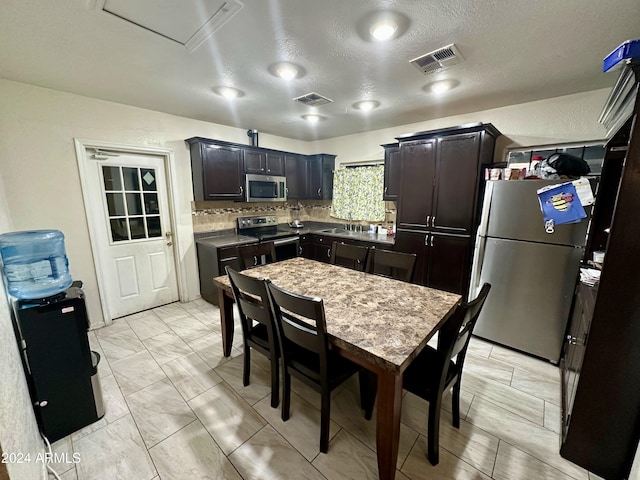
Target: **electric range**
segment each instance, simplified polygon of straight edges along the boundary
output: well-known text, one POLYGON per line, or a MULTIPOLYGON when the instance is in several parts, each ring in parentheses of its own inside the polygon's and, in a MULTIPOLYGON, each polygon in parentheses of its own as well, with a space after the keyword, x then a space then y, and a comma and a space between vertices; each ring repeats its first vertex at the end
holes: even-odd
POLYGON ((277 259, 281 260, 294 257, 300 255, 299 246, 299 237, 297 232, 293 231, 279 230, 277 216, 273 215, 263 215, 265 216, 237 217, 237 230, 238 234, 257 238, 261 243, 273 241, 275 246, 277 259))

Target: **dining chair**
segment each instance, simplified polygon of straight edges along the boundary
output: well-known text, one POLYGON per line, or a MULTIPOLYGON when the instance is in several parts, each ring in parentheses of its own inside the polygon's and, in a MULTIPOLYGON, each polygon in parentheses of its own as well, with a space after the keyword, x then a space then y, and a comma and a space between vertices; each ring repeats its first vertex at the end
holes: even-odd
POLYGON ((335 241, 332 244, 330 260, 330 264, 338 265, 364 272, 369 249, 368 247, 345 244, 335 241))
POLYGON ((452 315, 439 330, 437 348, 433 348, 427 345, 411 363, 404 373, 403 378, 403 388, 429 402, 428 427, 428 458, 431 464, 435 466, 439 461, 439 429, 441 405, 443 394, 453 386, 452 397, 452 403, 453 427, 460 428, 460 389, 462 373, 467 349, 472 332, 484 303, 491 287, 490 283, 485 283, 477 297, 470 302, 459 304, 452 315))
POLYGON ((243 270, 256 267, 268 263, 273 263, 277 261, 274 242, 266 242, 264 243, 259 243, 240 246, 238 248, 238 255, 240 267, 240 270, 243 270))
POLYGON ((283 376, 281 420, 288 421, 290 414, 291 374, 321 394, 321 417, 320 450, 323 454, 328 452, 330 416, 330 392, 355 373, 359 371, 361 406, 364 410, 366 420, 371 418, 375 397, 374 390, 376 383, 376 375, 364 369, 330 349, 327 331, 323 299, 298 295, 280 288, 269 282, 267 284, 274 316, 281 354, 280 358, 283 376))
POLYGON ((244 357, 243 372, 243 385, 247 386, 250 382, 251 356, 251 348, 267 356, 271 364, 271 407, 276 408, 279 403, 279 348, 277 340, 277 336, 265 280, 248 276, 234 270, 227 266, 226 271, 229 278, 235 301, 238 309, 243 336, 244 357))
POLYGON ((384 276, 407 282, 411 282, 416 260, 416 254, 412 254, 370 247, 366 268, 366 272, 377 275, 384 276))

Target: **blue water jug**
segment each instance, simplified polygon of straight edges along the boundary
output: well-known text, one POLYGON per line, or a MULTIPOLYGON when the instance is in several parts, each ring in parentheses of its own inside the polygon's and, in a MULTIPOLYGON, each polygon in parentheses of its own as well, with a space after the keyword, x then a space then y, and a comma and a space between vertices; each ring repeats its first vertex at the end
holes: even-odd
POLYGON ((69 272, 63 233, 57 230, 34 230, 8 233, 0 235, 0 255, 2 259, 2 269, 9 295, 22 299, 37 299, 49 297, 65 290, 73 283, 69 272))

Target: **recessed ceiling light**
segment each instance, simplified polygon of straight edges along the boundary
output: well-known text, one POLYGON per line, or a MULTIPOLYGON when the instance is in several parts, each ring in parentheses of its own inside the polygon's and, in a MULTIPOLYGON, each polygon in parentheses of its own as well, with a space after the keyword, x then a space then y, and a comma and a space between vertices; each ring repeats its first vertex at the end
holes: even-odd
POLYGON ((457 82, 450 80, 440 80, 442 81, 437 81, 430 84, 424 87, 433 93, 437 95, 443 94, 445 92, 456 86, 457 82))
POLYGON ((244 92, 238 89, 231 87, 225 86, 213 87, 214 92, 228 99, 233 99, 244 96, 244 92))
POLYGON ((378 107, 381 104, 377 101, 373 100, 367 100, 363 101, 357 102, 352 105, 353 107, 354 108, 363 112, 367 112, 378 107))
POLYGON ((398 28, 396 23, 392 21, 388 20, 383 20, 373 24, 370 29, 370 32, 373 38, 378 41, 384 41, 390 39, 394 34, 398 28))
POLYGON ((290 64, 281 64, 276 71, 279 77, 285 80, 291 80, 297 77, 298 71, 296 67, 290 64))
MULTIPOLYGON (((400 38, 406 33, 412 21, 404 14, 393 10, 374 10, 361 17, 356 23, 356 31, 359 37, 366 42, 378 42, 387 41, 400 38)), ((385 3, 389 4, 395 2, 375 2, 378 3, 385 3)))
POLYGON ((275 76, 283 79, 287 81, 297 78, 303 77, 306 72, 304 68, 298 65, 288 62, 280 62, 269 65, 268 69, 271 74, 275 76))
POLYGON ((316 123, 325 118, 319 115, 313 114, 306 114, 301 116, 302 118, 311 123, 316 123))

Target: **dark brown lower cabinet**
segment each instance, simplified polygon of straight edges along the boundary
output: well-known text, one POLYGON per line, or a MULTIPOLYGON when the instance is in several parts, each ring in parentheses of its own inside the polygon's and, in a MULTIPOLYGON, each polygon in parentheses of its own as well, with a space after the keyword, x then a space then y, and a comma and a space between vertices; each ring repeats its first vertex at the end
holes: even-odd
POLYGON ((394 250, 402 252, 418 254, 412 282, 433 288, 466 295, 469 283, 472 246, 471 237, 464 235, 450 235, 434 233, 428 231, 408 230, 398 230, 395 241, 394 250))
POLYGON ((597 288, 582 283, 578 283, 571 312, 571 316, 560 364, 562 377, 562 440, 566 439, 577 386, 583 361, 596 298, 597 288))
POLYGON ((352 239, 347 239, 343 237, 334 237, 329 235, 315 234, 305 234, 300 236, 300 256, 329 264, 331 256, 333 242, 343 243, 353 245, 389 249, 393 249, 393 245, 383 244, 352 239))
POLYGON ((214 305, 218 305, 218 289, 213 285, 212 278, 225 274, 225 267, 228 266, 236 270, 240 270, 237 246, 221 247, 217 247, 206 239, 196 240, 196 247, 198 259, 199 276, 200 284, 200 292, 203 299, 214 305))

